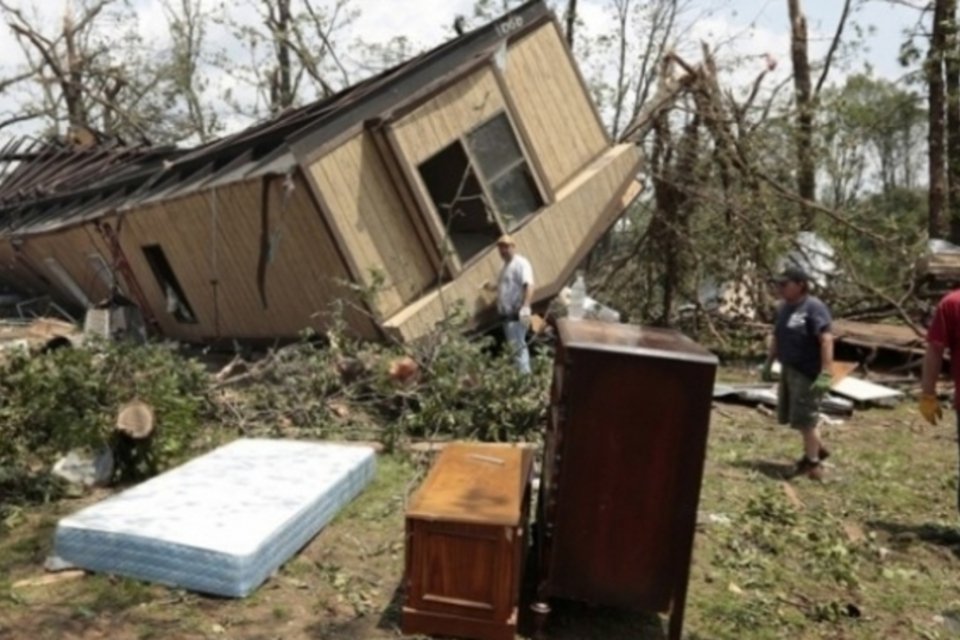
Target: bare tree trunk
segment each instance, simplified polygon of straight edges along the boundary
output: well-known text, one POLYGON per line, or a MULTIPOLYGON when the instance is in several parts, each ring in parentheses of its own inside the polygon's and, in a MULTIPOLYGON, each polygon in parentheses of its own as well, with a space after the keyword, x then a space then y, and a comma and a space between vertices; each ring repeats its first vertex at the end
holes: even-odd
POLYGON ((669 168, 673 155, 673 142, 671 138, 668 114, 664 112, 658 115, 653 125, 654 139, 650 163, 654 194, 655 207, 649 230, 651 238, 658 250, 663 267, 661 308, 658 323, 663 326, 668 326, 674 300, 676 270, 675 255, 672 250, 670 221, 674 216, 676 208, 675 194, 670 181, 669 168))
MULTIPOLYGON (((796 151, 797 155, 797 187, 799 195, 805 200, 812 202, 816 200, 815 165, 813 142, 813 130, 814 110, 811 75, 807 49, 807 24, 799 0, 788 0, 788 5, 791 24, 791 53, 793 65, 793 77, 796 97, 797 113, 796 151)), ((800 226, 805 230, 812 230, 814 226, 814 211, 805 202, 800 207, 800 226)))
POLYGON ((83 100, 83 60, 78 54, 75 37, 76 32, 73 26, 73 16, 67 13, 64 19, 63 35, 67 51, 67 66, 66 73, 60 78, 63 94, 67 109, 71 128, 78 130, 89 126, 83 100))
POLYGON ((577 17, 577 0, 568 0, 567 7, 565 12, 566 32, 566 37, 567 43, 570 49, 573 50, 575 41, 574 36, 577 17))
POLYGON ((940 237, 943 229, 943 215, 946 195, 945 182, 945 115, 944 62, 946 43, 946 35, 944 27, 948 0, 937 0, 934 9, 931 42, 925 65, 928 87, 928 114, 929 192, 928 201, 929 205, 928 232, 931 238, 940 237))
POLYGON ((948 189, 947 206, 949 213, 950 242, 960 244, 960 62, 957 39, 957 27, 956 18, 957 0, 945 0, 945 43, 949 50, 945 57, 947 164, 947 181, 948 189))
POLYGON ((178 7, 174 6, 171 0, 163 0, 173 47, 174 74, 172 78, 187 105, 187 117, 190 130, 203 142, 209 141, 213 135, 211 129, 215 123, 212 113, 209 117, 202 98, 202 85, 198 76, 208 16, 202 12, 202 0, 179 0, 178 7))
POLYGON ((270 107, 271 113, 275 114, 291 106, 295 99, 291 66, 292 33, 293 29, 290 5, 290 0, 264 0, 267 10, 267 24, 272 35, 277 62, 271 82, 271 102, 270 107))
POLYGON ((618 37, 619 41, 618 52, 616 91, 614 99, 614 111, 612 123, 612 135, 615 140, 619 137, 621 127, 620 123, 628 86, 626 62, 626 57, 628 42, 628 26, 632 0, 613 0, 618 24, 618 37))

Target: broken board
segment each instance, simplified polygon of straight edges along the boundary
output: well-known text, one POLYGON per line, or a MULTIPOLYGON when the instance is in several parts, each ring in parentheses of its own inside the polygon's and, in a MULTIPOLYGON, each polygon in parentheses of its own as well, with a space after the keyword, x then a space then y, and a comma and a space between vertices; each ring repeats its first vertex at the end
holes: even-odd
MULTIPOLYGON (((767 385, 735 384, 729 384, 717 383, 714 388, 712 397, 716 400, 741 403, 755 405, 759 404, 773 408, 777 407, 778 401, 776 386, 767 385)), ((820 408, 822 412, 835 415, 850 415, 854 408, 853 403, 847 399, 828 394, 822 399, 820 408)))
POLYGON ((900 401, 904 394, 900 391, 865 380, 848 376, 832 386, 832 392, 860 403, 894 404, 900 401))

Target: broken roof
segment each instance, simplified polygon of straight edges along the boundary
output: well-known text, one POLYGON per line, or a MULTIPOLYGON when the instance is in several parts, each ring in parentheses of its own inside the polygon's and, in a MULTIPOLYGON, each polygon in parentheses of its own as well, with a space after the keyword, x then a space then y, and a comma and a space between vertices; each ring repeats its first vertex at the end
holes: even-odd
POLYGON ((50 231, 95 218, 154 199, 158 199, 262 175, 282 174, 305 161, 343 134, 381 119, 388 113, 445 85, 474 65, 490 58, 502 42, 512 40, 552 18, 543 0, 533 0, 487 25, 458 37, 320 101, 289 110, 239 132, 189 150, 108 144, 75 151, 62 145, 10 143, 0 153, 0 232, 19 235, 50 231))

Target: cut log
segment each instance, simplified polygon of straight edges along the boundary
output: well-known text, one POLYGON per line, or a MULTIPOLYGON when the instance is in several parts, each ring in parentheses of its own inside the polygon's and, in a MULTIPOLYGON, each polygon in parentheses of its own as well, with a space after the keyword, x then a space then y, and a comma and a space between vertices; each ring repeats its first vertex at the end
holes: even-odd
POLYGON ((135 440, 142 440, 147 438, 152 434, 155 424, 155 418, 153 408, 138 399, 124 404, 119 411, 115 428, 119 432, 135 440))

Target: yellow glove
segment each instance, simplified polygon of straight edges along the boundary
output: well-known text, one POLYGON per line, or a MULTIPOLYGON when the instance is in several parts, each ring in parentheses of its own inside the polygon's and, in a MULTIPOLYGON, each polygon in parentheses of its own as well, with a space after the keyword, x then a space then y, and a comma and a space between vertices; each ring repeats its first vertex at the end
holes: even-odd
POLYGON ((943 414, 939 401, 935 394, 923 393, 919 399, 919 409, 922 416, 932 425, 936 425, 938 420, 942 418, 943 414))

